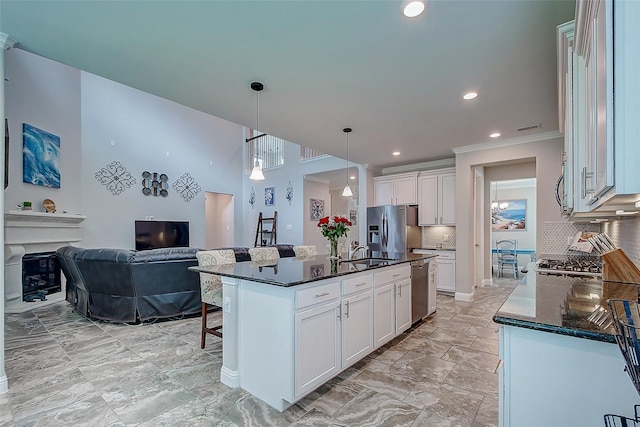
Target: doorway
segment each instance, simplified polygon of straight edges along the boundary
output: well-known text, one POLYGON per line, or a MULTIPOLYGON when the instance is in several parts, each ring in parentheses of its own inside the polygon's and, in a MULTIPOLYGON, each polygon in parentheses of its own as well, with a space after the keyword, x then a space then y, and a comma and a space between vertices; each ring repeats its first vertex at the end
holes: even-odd
POLYGON ((205 197, 205 246, 207 249, 234 246, 234 196, 229 194, 210 192, 206 192, 205 197))

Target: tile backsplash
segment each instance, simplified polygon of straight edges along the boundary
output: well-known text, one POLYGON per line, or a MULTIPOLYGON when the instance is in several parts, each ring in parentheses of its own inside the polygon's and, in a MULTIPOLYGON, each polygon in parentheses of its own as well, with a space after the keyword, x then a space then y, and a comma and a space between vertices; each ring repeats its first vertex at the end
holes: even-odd
POLYGON ((435 248, 441 244, 443 249, 455 249, 456 241, 456 226, 426 226, 422 228, 422 247, 427 248, 435 248), (448 241, 444 241, 446 236, 448 236, 448 241))
POLYGON ((612 239, 616 246, 622 248, 632 261, 638 266, 640 266, 640 217, 639 216, 603 223, 602 231, 608 234, 612 239))
POLYGON ((568 254, 570 245, 569 240, 574 238, 579 231, 587 231, 600 232, 602 227, 598 224, 584 223, 574 223, 566 221, 551 221, 543 223, 543 238, 542 251, 538 250, 538 255, 545 254, 568 254))

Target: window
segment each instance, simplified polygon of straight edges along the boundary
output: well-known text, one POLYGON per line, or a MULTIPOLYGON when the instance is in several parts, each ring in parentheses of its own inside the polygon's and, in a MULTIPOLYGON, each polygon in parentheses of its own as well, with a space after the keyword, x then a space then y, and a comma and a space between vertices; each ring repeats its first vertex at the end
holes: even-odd
MULTIPOLYGON (((249 146, 247 160, 247 170, 250 171, 253 167, 257 158, 262 170, 284 165, 284 140, 271 135, 263 134, 265 135, 248 142, 249 146)), ((257 131, 251 130, 252 137, 253 136, 261 135, 257 131)))

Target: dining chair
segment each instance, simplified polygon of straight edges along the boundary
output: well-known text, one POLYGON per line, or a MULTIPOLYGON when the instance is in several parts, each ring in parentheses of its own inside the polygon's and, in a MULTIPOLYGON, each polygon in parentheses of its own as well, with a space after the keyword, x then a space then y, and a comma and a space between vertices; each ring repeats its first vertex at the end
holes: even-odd
POLYGON ((293 249, 296 257, 309 257, 317 255, 318 253, 315 245, 302 245, 298 246, 294 246, 293 249))
MULTIPOLYGON (((202 308, 201 333, 201 349, 205 348, 206 334, 208 333, 222 338, 222 325, 211 327, 207 327, 207 318, 209 306, 214 306, 221 310, 223 293, 222 288, 222 282, 220 276, 208 273, 200 273, 200 281, 202 308)), ((234 264, 236 260, 233 249, 226 249, 224 250, 218 250, 200 251, 196 252, 196 256, 199 266, 206 267, 223 264, 234 264)))
POLYGON ((502 277, 504 274, 504 266, 513 268, 514 278, 519 278, 517 251, 517 240, 513 239, 496 240, 496 251, 498 266, 497 277, 502 277))
POLYGON ((278 249, 275 247, 255 247, 249 249, 249 253, 252 261, 261 261, 278 260, 280 257, 278 249))

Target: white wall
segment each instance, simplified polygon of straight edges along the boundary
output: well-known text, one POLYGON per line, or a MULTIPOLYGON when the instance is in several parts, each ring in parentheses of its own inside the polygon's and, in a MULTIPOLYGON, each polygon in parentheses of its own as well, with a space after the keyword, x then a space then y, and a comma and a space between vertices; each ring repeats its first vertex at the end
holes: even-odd
POLYGON ((9 124, 10 143, 9 152, 9 185, 5 192, 5 210, 16 209, 16 204, 26 201, 32 201, 34 211, 45 212, 41 202, 47 198, 55 201, 58 212, 83 213, 82 196, 83 177, 81 171, 81 98, 80 71, 64 65, 18 49, 12 49, 5 52, 5 63, 9 80, 5 82, 5 96, 6 114, 9 124), (23 123, 27 123, 60 137, 61 152, 60 157, 61 189, 57 189, 30 184, 22 182, 22 148, 23 144, 22 131, 23 123))
MULTIPOLYGON (((511 145, 479 146, 470 151, 456 149, 456 296, 462 299, 472 298, 474 286, 479 284, 473 282, 475 268, 473 228, 473 209, 470 209, 473 198, 473 177, 472 169, 477 166, 493 166, 511 162, 535 162, 535 175, 537 179, 536 196, 536 242, 542 242, 542 224, 546 221, 557 221, 562 220, 555 198, 554 191, 556 181, 560 172, 560 157, 564 139, 554 134, 538 135, 538 138, 548 138, 533 141, 533 137, 511 145)), ((485 253, 481 253, 479 262, 489 258, 485 253)), ((489 278, 490 270, 485 272, 484 277, 489 278)), ((492 178, 485 176, 485 181, 492 178)))
POLYGON ((310 199, 324 200, 325 204, 325 216, 332 214, 332 202, 328 184, 313 180, 304 179, 304 196, 305 202, 303 218, 304 230, 304 244, 315 245, 319 253, 328 253, 327 244, 327 239, 322 235, 320 230, 317 226, 317 220, 310 220, 310 199))
MULTIPOLYGON (((493 248, 495 240, 512 239, 517 240, 519 249, 536 249, 536 187, 520 187, 520 188, 498 189, 499 200, 526 200, 526 230, 501 230, 491 231, 490 238, 490 242, 493 248)), ((530 260, 530 255, 518 255, 519 266, 525 266, 530 260)), ((495 191, 493 189, 490 200, 494 200, 495 191)))
MULTIPOLYGON (((233 194, 242 194, 242 127, 169 101, 17 49, 7 52, 7 62, 12 78, 8 85, 7 114, 10 121, 10 185, 4 193, 9 207, 27 199, 33 201, 35 209, 42 211, 41 203, 44 198, 52 198, 60 211, 83 213, 88 217, 84 224, 83 239, 79 244, 86 247, 134 248, 134 220, 151 216, 160 220, 188 220, 190 224, 190 245, 197 247, 205 247, 205 191, 233 194), (54 189, 22 183, 21 128, 24 121, 61 137, 61 189, 54 189), (142 195, 142 171, 160 172, 169 175, 169 185, 188 172, 202 189, 190 202, 186 202, 171 186, 167 198, 142 195), (117 160, 135 177, 136 183, 119 195, 113 195, 95 177, 96 171, 117 160)), ((239 197, 236 211, 241 212, 239 197)))

